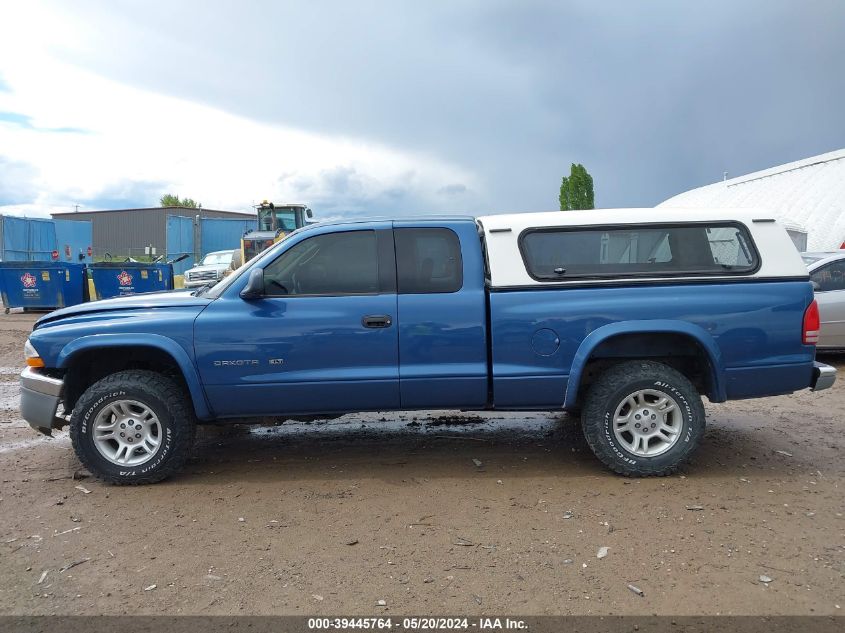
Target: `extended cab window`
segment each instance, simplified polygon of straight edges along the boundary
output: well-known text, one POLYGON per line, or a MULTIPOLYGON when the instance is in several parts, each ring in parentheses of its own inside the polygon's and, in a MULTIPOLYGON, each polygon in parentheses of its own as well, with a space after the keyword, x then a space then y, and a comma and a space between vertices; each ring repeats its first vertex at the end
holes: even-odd
POLYGON ((373 230, 362 230, 319 235, 307 239, 293 246, 264 269, 265 292, 268 296, 373 294, 379 291, 379 272, 376 236, 373 230))
POLYGON ((462 263, 460 243, 457 235, 449 229, 437 228, 396 228, 394 233, 397 269, 398 292, 401 294, 448 293, 459 291, 462 286, 462 263))
POLYGON ((715 224, 654 225, 568 229, 564 228, 534 229, 523 233, 520 239, 520 249, 529 274, 536 279, 546 281, 586 277, 716 275, 749 273, 758 267, 757 253, 744 226, 731 223, 713 223, 715 224))
POLYGON ((817 284, 817 291, 832 291, 845 290, 845 260, 840 260, 824 266, 812 273, 811 280, 817 284))

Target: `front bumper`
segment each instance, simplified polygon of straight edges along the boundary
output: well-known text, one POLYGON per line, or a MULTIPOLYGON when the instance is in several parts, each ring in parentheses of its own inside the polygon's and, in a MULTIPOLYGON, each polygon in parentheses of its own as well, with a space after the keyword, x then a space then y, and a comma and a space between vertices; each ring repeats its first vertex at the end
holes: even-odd
POLYGON ((53 428, 59 428, 65 424, 64 420, 55 415, 62 395, 63 381, 40 373, 34 368, 26 367, 21 374, 21 403, 20 407, 21 415, 30 425, 33 429, 50 436, 53 428))
POLYGON ((834 384, 836 376, 836 370, 834 367, 818 362, 814 362, 813 375, 811 385, 812 391, 819 391, 829 388, 834 384))

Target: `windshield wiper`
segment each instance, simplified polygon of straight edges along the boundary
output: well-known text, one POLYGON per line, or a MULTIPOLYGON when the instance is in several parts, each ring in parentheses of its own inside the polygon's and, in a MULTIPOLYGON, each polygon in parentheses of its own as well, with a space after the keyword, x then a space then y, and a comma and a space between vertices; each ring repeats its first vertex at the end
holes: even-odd
POLYGON ((202 295, 210 289, 215 284, 209 283, 200 287, 194 292, 193 296, 198 297, 202 296, 202 295))

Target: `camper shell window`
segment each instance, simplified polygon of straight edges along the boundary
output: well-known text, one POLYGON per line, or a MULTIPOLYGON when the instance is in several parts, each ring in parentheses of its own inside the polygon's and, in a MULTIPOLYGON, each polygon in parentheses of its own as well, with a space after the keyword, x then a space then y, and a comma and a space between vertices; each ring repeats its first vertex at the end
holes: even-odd
POLYGON ((649 224, 591 227, 556 227, 528 229, 519 236, 519 247, 526 269, 531 277, 539 281, 565 281, 574 279, 595 278, 748 275, 756 271, 760 264, 759 255, 746 227, 740 223, 730 222, 709 223, 649 224))

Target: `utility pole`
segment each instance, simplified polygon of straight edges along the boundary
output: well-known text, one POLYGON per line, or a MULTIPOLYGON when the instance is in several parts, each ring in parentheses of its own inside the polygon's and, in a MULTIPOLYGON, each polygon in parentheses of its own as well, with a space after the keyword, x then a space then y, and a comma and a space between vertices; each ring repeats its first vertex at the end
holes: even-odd
POLYGON ((196 214, 194 218, 193 245, 193 250, 194 264, 197 265, 201 260, 202 253, 201 250, 202 233, 201 212, 200 208, 200 214, 196 214))

